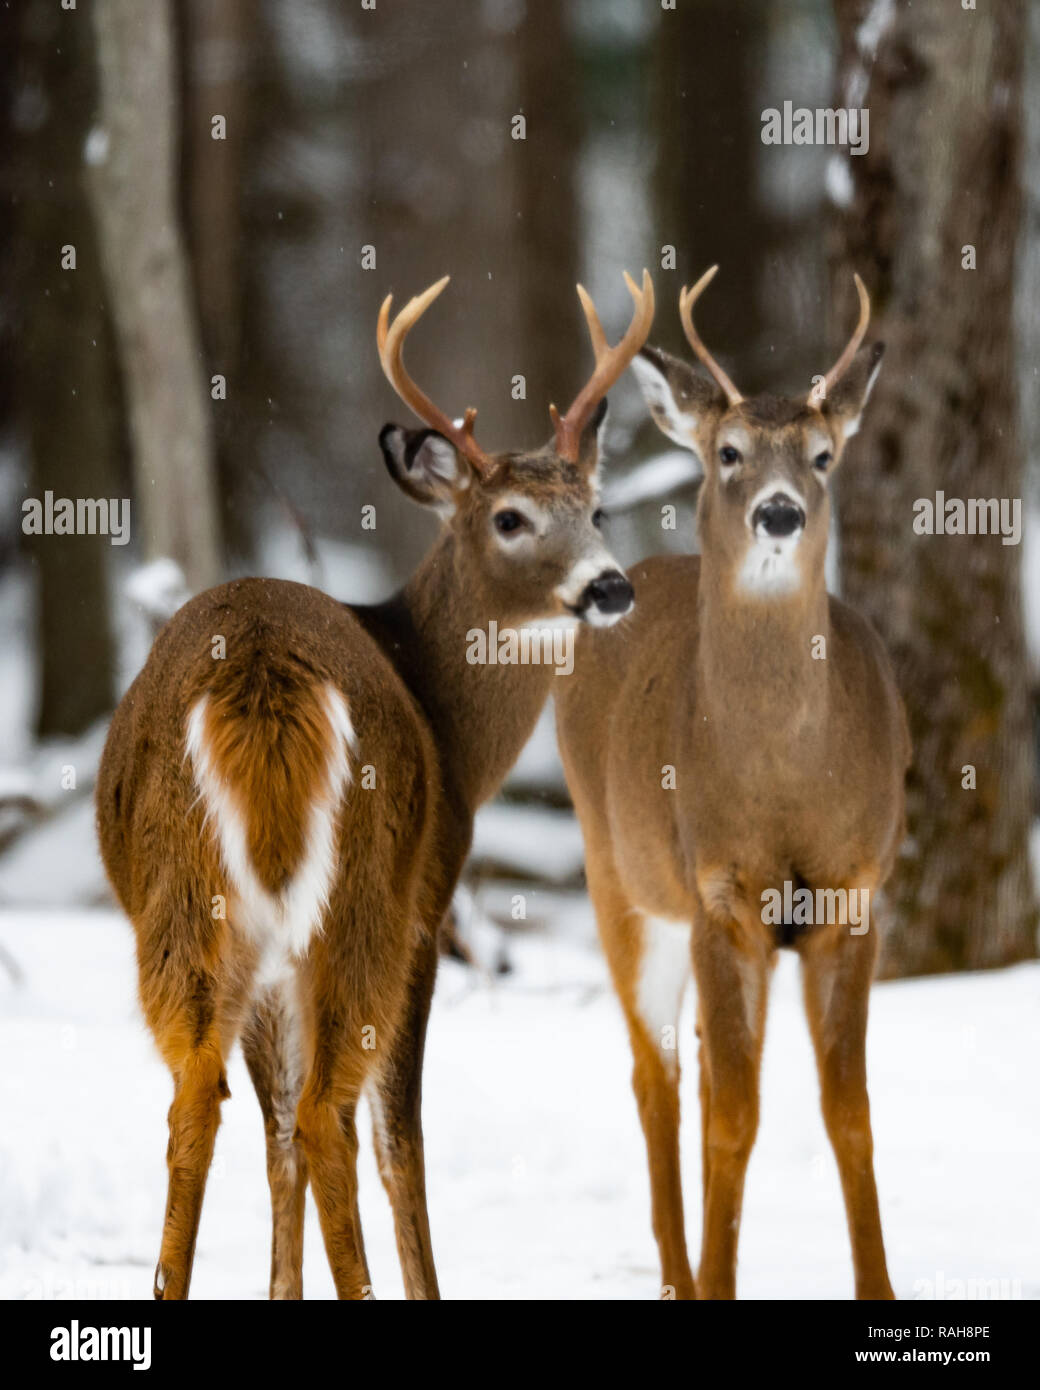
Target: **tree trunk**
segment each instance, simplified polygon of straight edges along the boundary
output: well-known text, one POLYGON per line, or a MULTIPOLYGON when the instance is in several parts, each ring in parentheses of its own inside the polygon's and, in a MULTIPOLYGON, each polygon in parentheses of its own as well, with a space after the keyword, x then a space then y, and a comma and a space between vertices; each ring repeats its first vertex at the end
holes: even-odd
POLYGON ((255 0, 189 0, 178 9, 183 99, 181 104, 183 140, 181 163, 187 245, 208 373, 226 377, 227 398, 212 408, 221 510, 221 529, 229 555, 245 560, 255 551, 249 503, 255 485, 255 419, 251 409, 243 347, 244 260, 248 253, 242 234, 242 191, 248 168, 251 126, 251 87, 260 22, 255 0), (227 140, 213 140, 210 120, 218 113, 227 121, 227 140))
MULTIPOLYGON (((17 80, 21 109, 35 112, 40 119, 24 120, 12 132, 19 189, 12 283, 15 287, 16 403, 31 465, 26 493, 41 500, 48 489, 58 498, 111 498, 117 491, 114 460, 118 455, 115 378, 95 236, 81 173, 81 153, 96 94, 89 31, 55 6, 34 2, 23 13, 17 80), (61 252, 66 245, 76 248, 76 269, 61 268, 61 252)), ((107 583, 108 537, 96 535, 45 535, 28 537, 28 550, 37 580, 38 698, 35 730, 40 737, 79 734, 112 709, 114 657, 107 583)))
POLYGON ((176 186, 177 111, 172 30, 168 0, 96 0, 93 6, 101 91, 99 126, 88 147, 89 181, 119 345, 127 399, 144 557, 170 556, 182 567, 189 589, 195 592, 217 581, 220 569, 220 543, 207 379, 203 374, 189 281, 179 225, 176 186))
POLYGON ((841 41, 839 104, 870 107, 869 153, 844 159, 851 178, 851 198, 837 212, 834 302, 843 319, 835 339, 848 332, 851 268, 859 269, 872 294, 875 334, 889 345, 881 378, 838 481, 845 596, 877 625, 894 659, 910 720, 915 756, 908 784, 909 845, 890 887, 891 920, 883 965, 887 974, 913 974, 1004 965, 1035 955, 1037 915, 1027 846, 1034 805, 1034 768, 1020 589, 1020 549, 997 536, 919 535, 912 530, 916 499, 1021 498, 1025 470, 1016 410, 1013 317, 1014 264, 1021 213, 1020 155, 1024 6, 1017 0, 969 11, 939 3, 880 5, 863 0, 835 0, 841 41), (967 246, 975 247, 977 269, 962 268, 967 246), (968 766, 975 768, 976 788, 967 790, 968 766))
POLYGON ((541 416, 546 437, 549 432, 547 409, 550 401, 558 401, 562 410, 580 387, 589 368, 585 355, 574 350, 577 333, 560 331, 560 319, 570 324, 576 317, 575 283, 580 277, 578 267, 577 165, 580 141, 577 66, 561 0, 541 4, 537 24, 529 21, 519 28, 518 108, 529 124, 528 139, 515 144, 517 211, 519 238, 516 278, 524 287, 518 348, 533 416, 541 416))
MULTIPOLYGON (((766 267, 775 229, 759 191, 757 122, 750 138, 743 123, 758 103, 760 28, 765 19, 762 0, 734 6, 730 0, 702 0, 659 14, 655 80, 657 160, 655 172, 657 216, 661 242, 677 246, 678 274, 655 271, 660 303, 653 340, 681 355, 688 352, 676 308, 680 284, 692 284, 713 262, 722 265, 720 285, 697 306, 698 328, 717 356, 732 365, 737 381, 748 382, 748 358, 755 354, 763 325, 763 298, 759 291, 758 273, 766 267)), ((746 390, 762 389, 763 383, 752 383, 746 390)))

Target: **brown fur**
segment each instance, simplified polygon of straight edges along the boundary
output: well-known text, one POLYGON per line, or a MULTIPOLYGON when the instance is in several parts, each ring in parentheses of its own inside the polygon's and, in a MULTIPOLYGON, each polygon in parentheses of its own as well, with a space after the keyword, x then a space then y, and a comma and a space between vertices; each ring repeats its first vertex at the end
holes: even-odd
MULTIPOLYGON (((903 777, 910 757, 905 718, 882 643, 867 622, 825 591, 823 570, 829 514, 826 491, 811 473, 822 430, 837 463, 878 356, 864 357, 822 414, 773 399, 728 406, 718 391, 683 364, 656 352, 647 356, 667 378, 675 406, 649 384, 655 418, 702 457, 706 474, 697 511, 703 558, 661 558, 634 567, 635 614, 609 642, 585 632, 578 643, 575 673, 557 697, 560 748, 585 839, 589 885, 611 971, 626 1016, 635 1058, 634 1084, 648 1147, 654 1228, 661 1253, 662 1281, 681 1297, 695 1293, 685 1245, 678 1153, 678 1067, 668 1068, 638 1009, 638 984, 646 914, 689 922, 700 1032, 704 1211, 698 1290, 701 1297, 733 1297, 743 1179, 758 1123, 758 1080, 769 978, 779 940, 761 915, 762 892, 790 881, 814 888, 880 888, 892 866, 903 832, 903 777), (801 580, 795 592, 778 597, 747 596, 736 578, 749 538, 745 510, 764 485, 779 475, 802 492, 808 515, 799 548, 801 580), (745 452, 738 468, 723 474, 717 448, 738 436, 745 452), (676 769, 675 790, 661 786, 665 766, 676 769), (812 642, 826 640, 826 660, 813 660, 812 642)), ((840 925, 817 925, 794 941, 803 965, 806 1004, 819 1065, 823 1109, 844 1187, 859 1297, 890 1297, 874 1181, 864 1056, 867 998, 877 947, 876 922, 863 937, 840 925)))
POLYGON ((260 882, 271 893, 280 892, 303 857, 307 810, 324 783, 327 752, 333 735, 315 683, 314 671, 295 665, 290 655, 282 669, 272 668, 264 661, 269 642, 262 619, 256 625, 251 661, 234 661, 212 694, 205 716, 207 738, 215 765, 232 792, 246 821, 248 851, 260 882))
MULTIPOLYGON (((423 564, 401 594, 382 606, 351 609, 304 585, 261 579, 236 580, 192 599, 167 625, 113 718, 99 773, 97 805, 102 858, 136 932, 141 1007, 175 1083, 169 1122, 169 1195, 156 1280, 157 1297, 186 1297, 205 1184, 224 1096, 226 1057, 239 1035, 264 1116, 273 1217, 271 1288, 273 1297, 300 1298, 305 1185, 312 1184, 338 1296, 365 1297, 370 1288, 357 1207, 355 1111, 365 1086, 374 1100, 380 1169, 392 1204, 408 1296, 438 1296, 426 1208, 420 1111, 422 1053, 436 961, 436 936, 470 845, 474 812, 498 787, 529 735, 554 678, 551 666, 470 665, 466 659, 468 629, 536 620, 560 610, 553 591, 596 537, 595 430, 583 442, 581 467, 555 460, 551 452, 500 458, 491 478, 408 473, 409 494, 455 510, 423 564), (295 873, 303 853, 306 811, 323 785, 332 732, 319 695, 329 685, 344 697, 357 738, 349 782, 338 810, 336 871, 321 929, 286 979, 260 987, 257 953, 198 792, 185 744, 188 713, 205 694, 210 757, 245 817, 254 872, 273 894, 295 873), (496 540, 491 514, 504 491, 539 501, 545 533, 511 555, 496 540), (360 785, 364 765, 375 767, 375 787, 360 785), (214 660, 212 638, 225 638, 226 657, 214 660), (227 900, 227 918, 213 914, 217 894, 227 900)), ((403 487, 399 459, 387 462, 403 487)))

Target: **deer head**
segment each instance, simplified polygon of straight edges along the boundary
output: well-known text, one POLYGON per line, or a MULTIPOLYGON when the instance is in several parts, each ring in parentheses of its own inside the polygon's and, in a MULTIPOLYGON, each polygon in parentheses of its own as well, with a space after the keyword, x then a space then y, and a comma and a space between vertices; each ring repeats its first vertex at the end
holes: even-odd
POLYGON ((377 335, 381 364, 392 387, 428 428, 408 429, 388 423, 379 434, 385 462, 393 479, 412 500, 437 510, 456 539, 455 558, 487 592, 489 615, 511 623, 568 615, 601 627, 615 623, 632 606, 632 588, 602 540, 599 495, 600 436, 606 411, 605 395, 646 341, 654 312, 653 285, 645 269, 641 289, 625 276, 635 307, 629 329, 615 348, 608 345, 591 297, 578 285, 595 355, 594 372, 564 415, 550 407, 555 437, 536 452, 486 453, 474 438, 475 409, 467 409, 459 422, 446 415, 413 383, 403 364, 405 336, 448 283, 447 276, 410 301, 390 322, 390 295, 380 310, 377 335))
POLYGON ((703 344, 693 323, 693 305, 718 268, 709 269, 692 289, 680 294, 680 314, 691 348, 712 377, 709 381, 685 362, 655 348, 644 347, 633 365, 654 421, 670 439, 695 452, 705 473, 697 510, 703 555, 731 576, 736 590, 750 596, 778 596, 798 592, 812 577, 822 578, 830 515, 829 482, 841 460, 847 440, 857 431, 860 417, 880 369, 883 343, 860 349, 869 320, 869 299, 859 275, 854 276, 861 309, 856 331, 834 365, 803 400, 763 394, 745 399, 703 344))

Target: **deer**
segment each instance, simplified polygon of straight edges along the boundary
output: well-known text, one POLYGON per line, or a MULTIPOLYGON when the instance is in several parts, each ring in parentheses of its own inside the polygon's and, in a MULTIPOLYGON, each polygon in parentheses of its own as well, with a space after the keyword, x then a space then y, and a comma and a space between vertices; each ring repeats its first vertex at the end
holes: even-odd
POLYGON ((267 578, 236 579, 191 598, 167 624, 112 719, 97 778, 97 818, 102 857, 115 892, 135 931, 140 1005, 174 1085, 168 1125, 168 1194, 154 1286, 156 1299, 187 1298, 207 1176, 227 1085, 227 1056, 238 1038, 262 1109, 272 1213, 270 1297, 301 1299, 304 1198, 310 1185, 338 1298, 371 1297, 358 1205, 356 1112, 362 1094, 370 1102, 379 1171, 391 1204, 406 1297, 439 1298, 428 1217, 421 1119, 421 1064, 437 962, 437 935, 469 850, 476 809, 496 792, 534 727, 555 678, 552 665, 471 664, 466 634, 495 620, 501 628, 545 622, 612 626, 631 608, 632 590, 602 538, 598 472, 607 393, 648 337, 654 310, 653 286, 645 270, 641 288, 624 276, 633 300, 631 323, 616 346, 609 347, 592 299, 578 286, 596 364, 565 414, 551 408, 553 439, 538 450, 488 453, 474 439, 474 408, 455 421, 432 402, 404 368, 404 340, 449 281, 441 278, 390 319, 392 295, 382 303, 376 332, 381 366, 391 386, 424 427, 384 426, 378 439, 389 475, 408 498, 441 515, 440 533, 408 583, 384 604, 350 607, 307 585, 267 578))
POLYGON ((869 322, 869 296, 857 275, 860 321, 837 361, 804 398, 744 397, 707 350, 694 327, 693 308, 717 266, 679 297, 684 334, 708 375, 648 344, 633 368, 655 424, 671 439, 696 455, 703 473, 696 512, 701 554, 652 557, 629 569, 636 609, 609 644, 583 630, 576 643, 574 671, 555 699, 560 752, 585 841, 587 881, 609 970, 626 1022, 634 1060, 632 1081, 648 1153, 653 1229, 660 1253, 663 1297, 734 1299, 744 1177, 758 1125, 760 1065, 771 973, 781 947, 797 952, 819 1077, 823 1117, 842 1181, 858 1298, 891 1298, 874 1172, 865 1058, 868 996, 879 944, 876 929, 836 920, 855 891, 866 906, 890 873, 904 834, 904 780, 911 749, 904 709, 882 641, 864 618, 826 590, 824 569, 830 518, 829 486, 879 373, 883 344, 860 348, 869 322), (696 1279, 686 1249, 680 1172, 677 1020, 690 974, 694 977, 699 1040, 703 1227, 696 1279), (805 890, 834 893, 817 913, 775 907, 805 890))

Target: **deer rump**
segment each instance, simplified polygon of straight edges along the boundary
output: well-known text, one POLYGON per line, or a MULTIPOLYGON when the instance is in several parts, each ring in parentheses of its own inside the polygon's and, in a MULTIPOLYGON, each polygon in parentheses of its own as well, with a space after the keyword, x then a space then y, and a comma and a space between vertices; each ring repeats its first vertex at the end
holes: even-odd
POLYGON ((254 660, 226 670, 190 707, 186 723, 186 747, 208 828, 215 840, 228 890, 228 916, 238 930, 254 941, 264 956, 300 958, 320 925, 335 881, 339 856, 339 813, 351 776, 351 757, 357 741, 346 699, 334 683, 288 665, 270 666, 257 654, 254 660))

